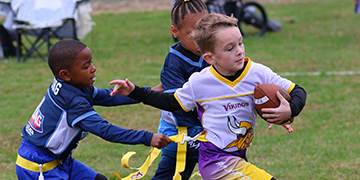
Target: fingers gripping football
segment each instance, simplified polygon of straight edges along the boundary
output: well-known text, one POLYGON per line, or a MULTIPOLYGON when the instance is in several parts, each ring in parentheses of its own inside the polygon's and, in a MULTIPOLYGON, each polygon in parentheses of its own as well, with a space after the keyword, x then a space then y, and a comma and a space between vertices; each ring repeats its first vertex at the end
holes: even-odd
POLYGON ((291 101, 291 97, 289 93, 284 89, 276 85, 267 83, 263 83, 256 86, 254 90, 254 101, 256 109, 259 115, 265 120, 271 123, 277 124, 279 125, 288 124, 292 123, 294 119, 291 115, 291 110, 289 102, 291 101))

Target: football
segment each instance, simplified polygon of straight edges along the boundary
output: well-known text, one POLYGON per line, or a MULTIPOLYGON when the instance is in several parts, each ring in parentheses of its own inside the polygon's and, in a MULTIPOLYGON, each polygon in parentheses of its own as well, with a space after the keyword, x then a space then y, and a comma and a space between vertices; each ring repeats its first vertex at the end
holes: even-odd
MULTIPOLYGON (((253 97, 254 95, 254 101, 256 109, 261 118, 263 118, 262 115, 263 114, 261 110, 263 108, 276 108, 280 106, 280 101, 277 96, 276 93, 278 90, 282 96, 289 102, 291 101, 291 97, 289 93, 284 89, 276 85, 268 83, 262 83, 264 84, 260 84, 255 87, 253 97)), ((289 119, 289 123, 293 121, 294 117, 293 117, 289 119)))

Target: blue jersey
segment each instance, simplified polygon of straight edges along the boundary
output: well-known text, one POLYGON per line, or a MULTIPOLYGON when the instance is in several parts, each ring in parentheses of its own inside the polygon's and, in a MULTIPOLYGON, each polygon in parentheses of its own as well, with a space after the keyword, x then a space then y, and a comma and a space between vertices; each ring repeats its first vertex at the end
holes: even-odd
MULTIPOLYGON (((188 80, 191 75, 195 72, 200 72, 204 68, 210 65, 204 60, 202 56, 197 56, 197 61, 195 61, 175 49, 176 46, 182 46, 178 43, 171 46, 170 51, 167 56, 165 60, 164 66, 161 72, 161 82, 164 87, 164 92, 170 93, 174 93, 177 89, 182 87, 188 80)), ((167 123, 183 127, 200 126, 202 125, 197 119, 197 115, 192 112, 178 111, 173 113, 166 111, 162 111, 161 118, 167 123)))
POLYGON ((129 144, 141 144, 150 145, 152 134, 151 132, 143 131, 128 130, 111 124, 100 117, 94 109, 92 105, 112 106, 138 103, 128 98, 120 95, 110 96, 111 89, 101 89, 94 87, 79 89, 61 80, 55 78, 53 82, 48 89, 47 92, 37 107, 30 119, 27 125, 23 127, 21 133, 25 140, 38 147, 50 150, 58 159, 65 160, 70 156, 72 151, 77 147, 78 142, 90 132, 108 141, 129 144))
MULTIPOLYGON (((204 60, 202 56, 197 56, 191 52, 183 48, 180 43, 172 45, 164 63, 164 66, 161 72, 161 82, 164 87, 164 92, 168 93, 172 93, 183 86, 188 80, 191 75, 195 72, 199 72, 204 68, 210 65, 204 60)), ((178 133, 177 127, 188 127, 188 135, 192 137, 203 131, 202 126, 195 111, 186 112, 182 110, 174 112, 171 112, 162 110, 160 124, 158 132, 164 134, 168 136, 174 135, 178 133)), ((172 143, 166 147, 162 149, 163 154, 171 155, 173 156, 177 153, 173 153, 178 150, 177 149, 176 143, 172 143)), ((188 151, 196 151, 193 153, 188 153, 188 157, 197 157, 197 150, 199 143, 192 143, 188 143, 188 151)))

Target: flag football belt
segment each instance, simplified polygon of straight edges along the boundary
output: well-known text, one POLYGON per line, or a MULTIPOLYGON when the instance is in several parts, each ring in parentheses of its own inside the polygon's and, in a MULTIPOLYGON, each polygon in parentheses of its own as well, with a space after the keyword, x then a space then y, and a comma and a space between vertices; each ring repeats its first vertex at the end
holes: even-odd
POLYGON ((53 169, 61 163, 61 160, 56 159, 52 161, 43 164, 39 164, 28 160, 22 157, 18 154, 17 156, 16 165, 20 166, 22 168, 29 170, 29 171, 38 172, 42 173, 43 172, 49 171, 53 169))
MULTIPOLYGON (((176 165, 175 173, 173 177, 173 180, 181 180, 181 176, 180 173, 184 171, 185 167, 186 161, 187 141, 194 141, 198 140, 204 142, 208 141, 205 137, 205 136, 204 132, 202 132, 197 135, 193 137, 191 137, 187 136, 187 127, 178 127, 178 133, 179 134, 168 137, 174 142, 178 144, 177 148, 176 165)), ((136 168, 130 167, 128 163, 131 156, 137 153, 132 151, 125 154, 122 158, 121 162, 123 167, 126 168, 132 169, 136 169, 137 171, 124 178, 121 178, 119 174, 115 172, 112 173, 117 177, 117 178, 122 180, 139 179, 143 178, 146 174, 150 165, 151 165, 153 161, 157 158, 160 153, 159 149, 153 147, 149 152, 149 155, 143 164, 140 168, 136 168)))

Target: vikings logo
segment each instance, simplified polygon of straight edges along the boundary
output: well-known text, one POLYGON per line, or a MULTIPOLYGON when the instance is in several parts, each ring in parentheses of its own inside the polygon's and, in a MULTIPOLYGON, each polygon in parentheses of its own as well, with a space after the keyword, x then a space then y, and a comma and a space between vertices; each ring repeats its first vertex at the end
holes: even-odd
POLYGON ((241 122, 239 123, 233 115, 232 117, 228 117, 228 127, 230 131, 237 135, 237 140, 234 141, 229 144, 225 149, 233 147, 237 147, 240 150, 246 147, 250 146, 250 144, 254 136, 253 128, 249 122, 241 122), (235 126, 235 127, 232 125, 233 123, 235 126))

